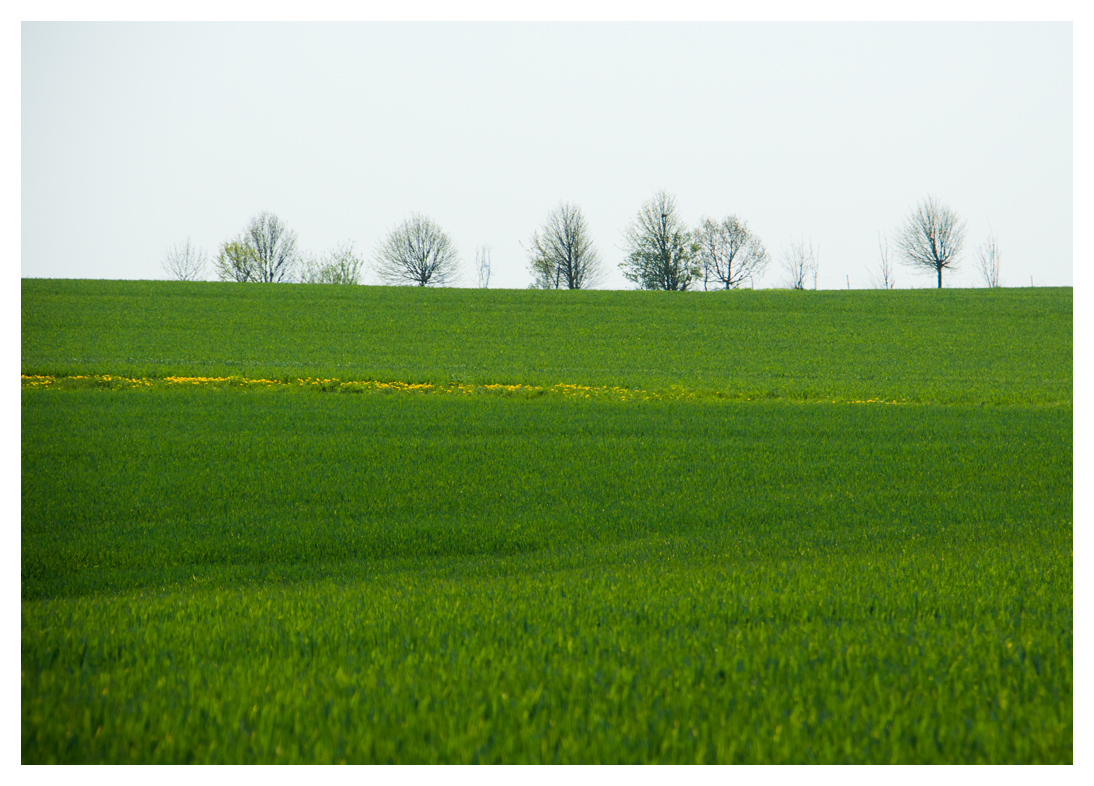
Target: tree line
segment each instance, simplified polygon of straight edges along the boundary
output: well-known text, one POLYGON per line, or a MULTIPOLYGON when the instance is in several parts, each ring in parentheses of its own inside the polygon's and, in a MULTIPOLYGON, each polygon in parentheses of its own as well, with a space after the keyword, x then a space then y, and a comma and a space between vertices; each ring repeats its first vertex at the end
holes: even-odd
MULTIPOLYGON (((681 219, 674 196, 663 190, 644 203, 623 233, 624 259, 619 265, 625 278, 645 290, 737 289, 761 276, 773 260, 760 239, 736 214, 717 220, 705 217, 692 229, 681 219)), ((367 266, 349 241, 319 256, 298 251, 296 235, 275 215, 264 210, 252 218, 243 232, 221 244, 211 266, 219 280, 237 282, 359 284, 367 266)), ((550 211, 525 248, 533 289, 588 289, 602 282, 606 270, 580 206, 564 201, 550 211)), ((461 274, 461 258, 449 235, 430 217, 414 213, 389 232, 374 251, 370 266, 382 283, 389 285, 447 286, 461 274)), ((965 237, 965 222, 951 209, 930 195, 909 212, 894 239, 900 262, 920 272, 932 272, 941 289, 944 271, 956 271, 965 237)), ((816 289, 820 254, 809 238, 791 239, 780 255, 784 286, 794 289, 816 289)), ((168 276, 181 280, 203 279, 208 262, 205 252, 187 241, 165 250, 162 265, 168 276)), ((999 245, 994 230, 977 251, 977 269, 987 286, 999 286, 999 245)), ((870 273, 874 287, 890 289, 896 285, 887 240, 879 237, 879 261, 870 273)), ((489 287, 491 256, 489 245, 475 249, 475 273, 479 288, 489 287)))

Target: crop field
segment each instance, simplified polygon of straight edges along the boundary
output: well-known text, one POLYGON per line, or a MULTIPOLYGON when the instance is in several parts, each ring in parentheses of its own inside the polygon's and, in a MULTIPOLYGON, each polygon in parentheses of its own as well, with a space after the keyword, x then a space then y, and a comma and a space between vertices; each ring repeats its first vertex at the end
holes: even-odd
POLYGON ((22 287, 21 744, 23 763, 527 762, 826 763, 1071 763, 1073 754, 1072 290, 1066 289, 877 292, 579 293, 308 286, 25 280, 22 287))

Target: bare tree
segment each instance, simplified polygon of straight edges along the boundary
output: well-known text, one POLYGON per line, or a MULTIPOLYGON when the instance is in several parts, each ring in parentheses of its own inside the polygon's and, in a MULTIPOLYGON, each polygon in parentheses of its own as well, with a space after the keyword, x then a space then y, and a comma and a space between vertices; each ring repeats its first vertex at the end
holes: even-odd
POLYGON ((782 251, 782 267, 787 276, 786 281, 786 286, 791 289, 804 290, 808 288, 816 290, 819 265, 819 247, 815 252, 811 240, 806 244, 805 240, 801 238, 797 241, 791 240, 788 247, 782 251))
POLYGON ((550 211, 542 228, 534 233, 528 251, 530 269, 534 277, 534 287, 544 289, 586 289, 598 283, 602 276, 602 268, 599 254, 589 234, 587 223, 579 207, 571 203, 561 203, 550 211))
POLYGON ((392 230, 376 252, 374 260, 376 272, 384 283, 392 285, 444 286, 459 275, 459 259, 457 250, 446 233, 428 217, 416 213, 392 230))
POLYGON ((759 238, 747 228, 747 222, 742 222, 735 216, 729 216, 719 224, 708 218, 703 220, 695 234, 699 250, 699 259, 703 274, 704 289, 708 289, 708 281, 713 280, 719 289, 738 288, 744 281, 760 276, 769 262, 769 257, 759 238))
POLYGON ((192 245, 188 236, 185 242, 174 245, 165 250, 162 261, 162 268, 171 278, 182 281, 191 281, 200 280, 204 275, 207 259, 205 252, 201 249, 192 245))
POLYGON ((478 287, 484 289, 488 288, 491 271, 491 248, 485 245, 481 245, 476 248, 475 254, 478 277, 478 287))
POLYGON ((235 239, 222 243, 217 256, 214 261, 214 268, 219 279, 223 281, 248 282, 257 280, 256 271, 258 263, 253 250, 247 242, 246 237, 242 235, 235 239))
POLYGON ((990 229, 988 239, 977 249, 977 269, 988 288, 995 288, 1000 286, 999 272, 1000 268, 1000 252, 997 238, 993 230, 990 229))
POLYGON ((904 263, 911 267, 934 271, 937 276, 937 286, 942 289, 942 275, 944 270, 953 271, 957 269, 961 247, 965 237, 965 222, 960 220, 954 211, 939 202, 932 196, 928 196, 906 218, 905 224, 897 238, 897 243, 902 255, 904 263))
POLYGON ((296 234, 288 229, 284 223, 275 215, 267 211, 263 211, 251 219, 245 234, 248 245, 252 248, 256 262, 255 275, 254 280, 267 283, 276 283, 291 280, 296 262, 296 234))
POLYGON ((648 290, 687 290, 700 274, 697 245, 677 212, 675 197, 662 190, 642 206, 636 218, 624 232, 626 258, 621 264, 625 278, 648 290))
POLYGON ((883 240, 879 232, 879 259, 877 268, 868 270, 872 285, 875 289, 893 289, 895 286, 895 279, 893 267, 890 257, 887 238, 883 240))
POLYGON ((302 259, 300 280, 304 283, 351 285, 359 284, 364 262, 354 252, 352 242, 346 242, 325 254, 322 258, 306 257, 302 259))

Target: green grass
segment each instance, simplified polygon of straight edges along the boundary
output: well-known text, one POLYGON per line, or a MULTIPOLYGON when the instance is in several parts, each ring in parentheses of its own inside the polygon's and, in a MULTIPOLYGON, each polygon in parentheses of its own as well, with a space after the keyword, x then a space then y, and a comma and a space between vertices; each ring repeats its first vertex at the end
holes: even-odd
POLYGON ((745 291, 706 293, 507 291, 168 282, 24 280, 22 284, 22 370, 24 374, 108 374, 143 377, 186 376, 236 376, 293 379, 307 376, 411 382, 517 383, 546 386, 563 383, 662 390, 676 386, 736 397, 768 397, 812 400, 884 398, 941 403, 1071 403, 1072 289, 1031 289, 819 292, 745 291))
POLYGON ((681 298, 606 292, 577 302, 525 292, 498 293, 101 282, 24 282, 23 373, 58 374, 58 384, 22 393, 22 762, 1068 762, 1073 759, 1071 291, 862 293, 816 300, 763 292, 681 298), (216 299, 246 327, 254 377, 293 357, 301 374, 328 375, 338 348, 323 338, 321 314, 340 313, 355 326, 344 343, 355 359, 343 378, 385 378, 380 335, 403 342, 405 381, 445 381, 454 355, 481 363, 465 383, 620 384, 652 390, 704 390, 698 400, 322 393, 324 386, 92 387, 64 374, 211 375, 229 370, 197 315, 216 299), (816 336, 856 320, 886 327, 877 343, 892 347, 903 324, 924 324, 939 304, 926 296, 942 294, 967 323, 994 328, 953 348, 944 369, 872 345, 825 371, 820 340, 800 359, 784 345, 795 330, 816 336), (615 347, 575 344, 582 367, 563 357, 565 319, 626 305, 633 295, 634 324, 692 324, 689 365, 657 361, 638 331, 609 326, 615 347), (487 352, 460 348, 449 329, 411 337, 376 314, 386 308, 405 324, 440 302, 449 327, 471 313, 469 347, 486 347, 508 323, 500 314, 544 303, 555 321, 528 311, 535 338, 487 352), (727 313, 765 325, 755 356, 719 348, 717 326, 727 313), (128 313, 113 333, 46 325, 47 301, 69 297, 74 321, 128 313), (798 385, 812 367, 810 390, 844 397, 905 394, 919 405, 831 404, 798 385), (186 322, 202 363, 124 366, 149 351, 188 353, 186 322), (278 299, 296 331, 262 328, 254 315, 278 299), (1057 341, 1029 356, 1004 352, 1007 341, 1021 348, 1031 332, 1057 341), (733 357, 753 371, 747 384, 716 363, 733 357), (722 400, 715 395, 750 388, 776 400, 722 400), (160 327, 137 332, 136 312, 162 314, 160 327), (986 364, 1007 370, 991 385, 975 372, 986 364), (373 317, 349 317, 371 300, 373 317))

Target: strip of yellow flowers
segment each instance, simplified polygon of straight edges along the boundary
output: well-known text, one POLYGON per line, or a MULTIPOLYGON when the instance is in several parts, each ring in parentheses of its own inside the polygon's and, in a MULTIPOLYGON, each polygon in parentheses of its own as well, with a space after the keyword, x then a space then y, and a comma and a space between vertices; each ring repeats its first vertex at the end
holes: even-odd
MULTIPOLYGON (((763 399, 763 396, 729 395, 676 388, 654 391, 613 386, 590 386, 562 383, 547 387, 521 384, 467 384, 455 382, 447 384, 388 382, 374 380, 344 381, 333 378, 302 378, 278 380, 232 376, 226 377, 191 377, 137 378, 114 375, 22 375, 22 388, 78 388, 129 389, 202 387, 223 388, 309 389, 327 392, 362 393, 367 392, 460 395, 497 395, 528 398, 546 396, 579 399, 603 399, 623 401, 736 399, 741 400, 763 399)), ((872 404, 899 404, 908 402, 876 398, 872 399, 840 400, 831 399, 831 403, 872 404)), ((829 399, 813 399, 818 403, 827 403, 829 399)))

